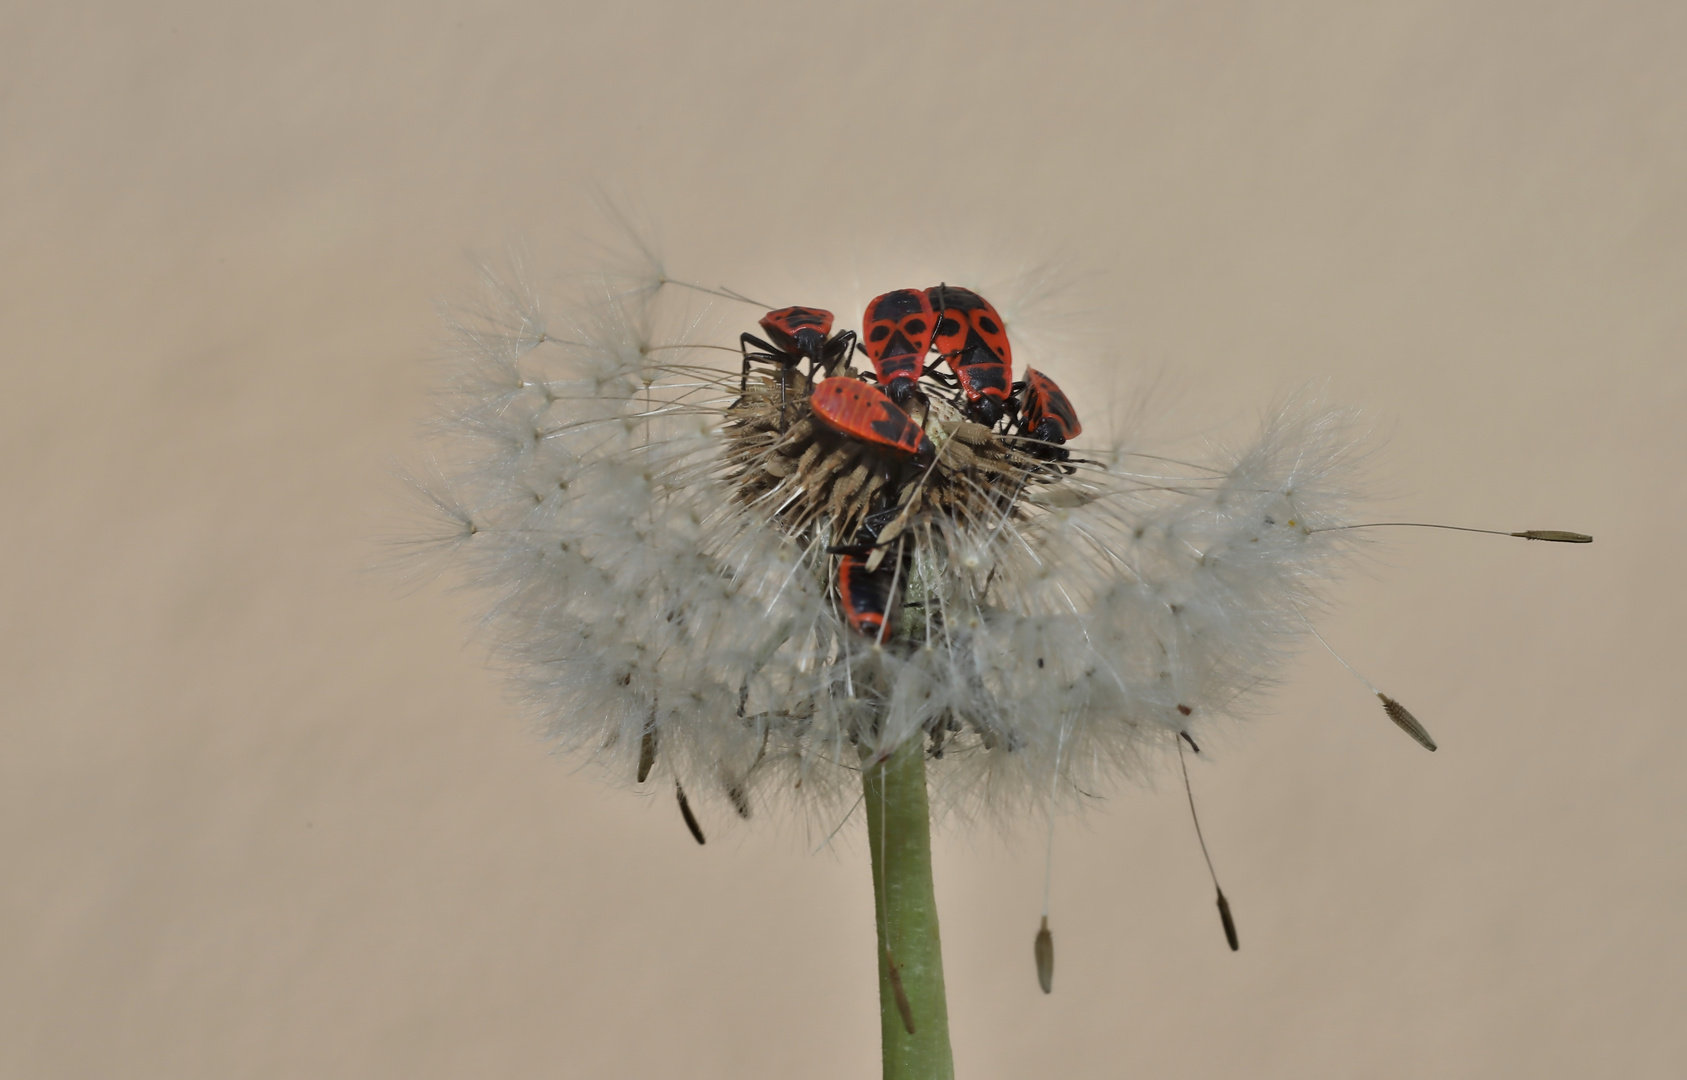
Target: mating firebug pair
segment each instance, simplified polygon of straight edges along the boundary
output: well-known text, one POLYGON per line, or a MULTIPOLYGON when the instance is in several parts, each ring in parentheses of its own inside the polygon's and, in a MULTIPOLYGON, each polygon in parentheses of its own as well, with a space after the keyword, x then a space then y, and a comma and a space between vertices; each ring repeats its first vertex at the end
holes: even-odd
POLYGON ((1000 317, 990 303, 969 290, 941 285, 924 290, 902 289, 880 295, 868 303, 863 324, 864 346, 879 379, 895 402, 904 403, 913 395, 920 376, 937 374, 923 362, 926 353, 933 348, 948 363, 966 401, 966 410, 972 418, 992 428, 1000 419, 1011 390, 1011 349, 1000 317))
POLYGON ((868 303, 863 325, 864 348, 873 363, 878 380, 895 403, 904 403, 913 395, 920 375, 933 373, 923 366, 926 352, 934 348, 949 365, 967 403, 967 414, 985 426, 994 427, 1006 410, 1017 417, 1021 434, 1038 442, 1060 445, 1082 433, 1072 404, 1052 379, 1030 368, 1023 383, 1011 383, 1011 348, 1000 316, 989 302, 970 290, 943 284, 926 290, 902 289, 883 294, 868 303))

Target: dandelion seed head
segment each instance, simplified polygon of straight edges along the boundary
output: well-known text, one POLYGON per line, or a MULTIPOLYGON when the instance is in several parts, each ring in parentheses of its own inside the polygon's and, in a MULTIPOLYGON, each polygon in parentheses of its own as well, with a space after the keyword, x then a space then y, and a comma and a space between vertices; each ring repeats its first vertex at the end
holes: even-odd
MULTIPOLYGON (((910 409, 936 454, 929 462, 887 451, 826 423, 810 409, 807 378, 794 368, 740 373, 734 324, 720 311, 677 321, 663 311, 664 291, 601 279, 550 315, 525 285, 488 277, 486 305, 454 316, 449 378, 430 429, 437 469, 427 488, 438 549, 486 599, 481 629, 524 706, 561 751, 597 759, 613 778, 720 801, 743 817, 765 806, 807 805, 832 814, 863 766, 914 740, 927 748, 938 811, 1007 821, 1047 801, 1051 778, 1064 801, 1150 772, 1179 736, 1243 713, 1299 644, 1348 551, 1360 453, 1355 416, 1302 396, 1270 410, 1255 440, 1180 463, 1119 443, 1049 460, 1029 440, 980 426, 937 393, 910 409), (839 549, 860 550, 865 571, 892 580, 894 634, 870 638, 850 626, 836 584, 839 549)), ((753 326, 749 307, 728 313, 753 326)))

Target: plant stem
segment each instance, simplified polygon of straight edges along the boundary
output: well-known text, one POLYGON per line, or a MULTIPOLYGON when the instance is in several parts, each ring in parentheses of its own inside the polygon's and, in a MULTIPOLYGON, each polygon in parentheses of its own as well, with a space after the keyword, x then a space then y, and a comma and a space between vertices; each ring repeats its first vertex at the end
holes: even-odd
POLYGON ((953 1074, 938 918, 932 879, 929 812, 926 784, 923 740, 914 738, 898 749, 889 759, 864 769, 864 801, 867 811, 878 934, 883 1074, 886 1080, 950 1080, 953 1074))

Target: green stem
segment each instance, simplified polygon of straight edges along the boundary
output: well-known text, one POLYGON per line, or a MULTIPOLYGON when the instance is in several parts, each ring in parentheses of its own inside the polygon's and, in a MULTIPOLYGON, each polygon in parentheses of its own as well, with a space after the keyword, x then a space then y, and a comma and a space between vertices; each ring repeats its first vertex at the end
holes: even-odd
POLYGON ((864 768, 864 801, 867 811, 878 934, 883 1074, 886 1080, 950 1080, 953 1075, 938 919, 931 867, 930 822, 926 785, 923 740, 916 738, 903 745, 888 760, 864 768))

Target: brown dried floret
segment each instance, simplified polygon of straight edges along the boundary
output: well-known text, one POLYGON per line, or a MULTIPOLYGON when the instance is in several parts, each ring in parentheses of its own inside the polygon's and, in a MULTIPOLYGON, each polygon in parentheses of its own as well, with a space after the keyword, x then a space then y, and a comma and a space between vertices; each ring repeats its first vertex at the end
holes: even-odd
MULTIPOLYGON (((804 537, 823 530, 833 543, 851 543, 870 515, 881 515, 877 541, 882 545, 906 532, 912 524, 939 516, 960 524, 1022 520, 1032 510, 1022 496, 1032 487, 1064 482, 1063 470, 1016 448, 1015 441, 960 416, 942 399, 930 399, 923 413, 915 412, 939 452, 929 469, 846 436, 812 419, 805 382, 780 384, 770 375, 752 381, 727 413, 727 472, 742 503, 770 506, 779 525, 791 536, 804 537)), ((947 530, 921 529, 917 535, 925 540, 950 535, 947 530)), ((885 556, 883 546, 875 553, 874 564, 885 556)))

